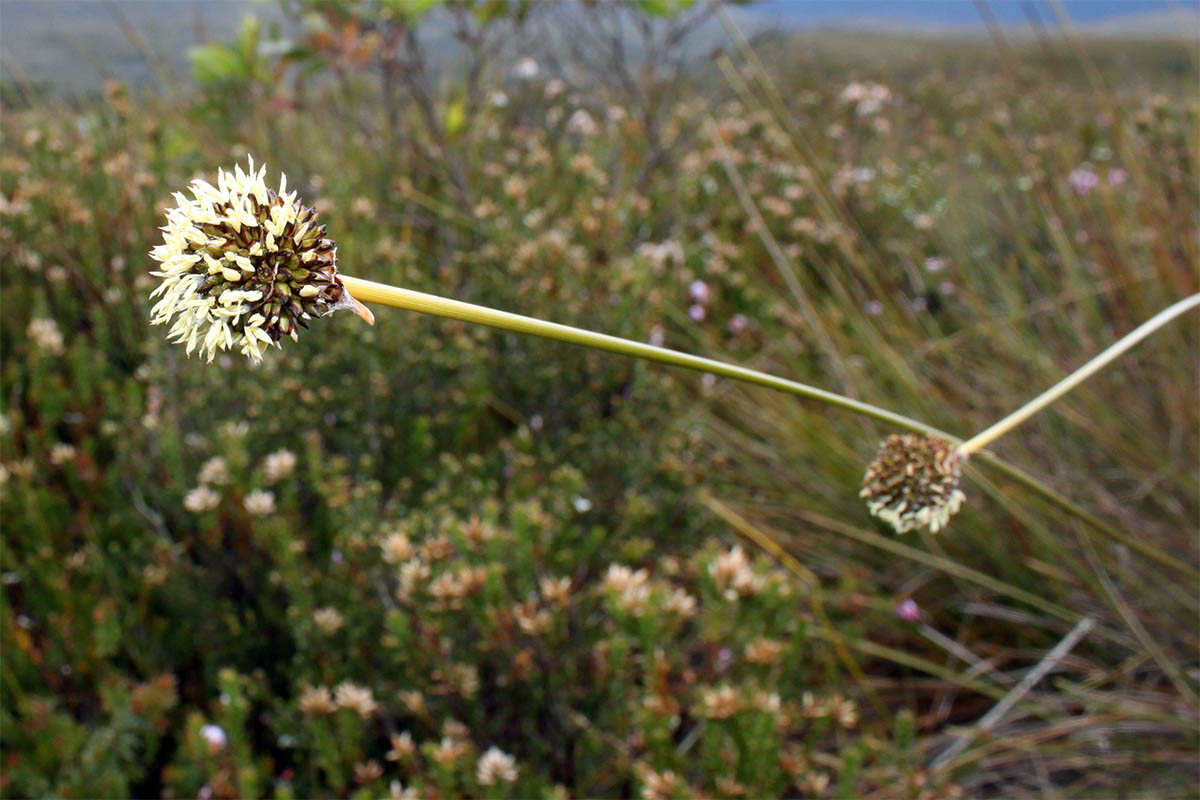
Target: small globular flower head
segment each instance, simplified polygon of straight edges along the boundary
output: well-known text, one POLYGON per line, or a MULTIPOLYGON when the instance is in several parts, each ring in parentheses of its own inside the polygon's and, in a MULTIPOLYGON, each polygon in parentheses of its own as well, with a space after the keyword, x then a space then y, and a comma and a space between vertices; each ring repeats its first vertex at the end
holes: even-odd
POLYGON ((408 536, 402 531, 396 531, 389 535, 380 545, 383 559, 390 564, 402 564, 412 559, 415 551, 408 536))
POLYGON ((410 732, 405 731, 399 734, 393 733, 389 734, 389 739, 391 748, 385 756, 388 761, 399 761, 403 759, 411 757, 415 752, 415 746, 410 732))
POLYGON ((710 719, 728 719, 735 715, 742 707, 742 698, 737 690, 727 684, 718 687, 706 689, 701 695, 697 712, 699 716, 710 719))
POLYGON ((344 625, 344 619, 340 612, 336 609, 331 607, 324 607, 315 610, 312 615, 313 620, 317 627, 323 632, 327 634, 333 634, 344 625))
POLYGON ((1070 172, 1067 177, 1068 182, 1073 190, 1080 195, 1085 195, 1092 191, 1099 183, 1101 179, 1086 165, 1075 169, 1070 172))
POLYGON ((783 644, 776 640, 765 638, 760 638, 748 644, 745 649, 745 657, 748 662, 762 666, 771 666, 777 664, 783 650, 783 644))
POLYGON ((337 706, 353 710, 363 718, 367 718, 378 709, 378 705, 375 701, 371 690, 348 681, 344 681, 336 687, 334 699, 337 706))
POLYGON ((322 686, 305 686, 302 690, 298 702, 299 707, 303 713, 313 715, 323 715, 332 714, 338 707, 329 688, 322 686))
POLYGON ((49 452, 49 461, 56 466, 61 466, 75 459, 77 451, 75 447, 67 443, 60 442, 53 445, 49 452))
POLYGON ((397 780, 392 780, 389 785, 389 800, 418 800, 419 795, 416 790, 412 787, 405 788, 401 782, 397 780))
POLYGON ((264 516, 272 513, 275 509, 275 505, 274 496, 272 492, 260 490, 252 490, 245 498, 243 505, 250 514, 257 516, 264 516))
POLYGON ((204 485, 219 485, 228 484, 231 480, 228 463, 224 458, 218 456, 210 459, 203 464, 197 478, 198 483, 204 485))
POLYGON ((709 575, 713 578, 716 589, 728 600, 733 601, 740 595, 750 596, 758 592, 762 587, 762 581, 754 571, 751 562, 739 544, 735 545, 729 551, 719 554, 708 566, 709 575))
POLYGON ((449 768, 455 766, 466 753, 469 745, 464 741, 445 735, 438 744, 431 746, 427 744, 426 755, 443 767, 449 768))
POLYGON ((41 318, 34 318, 29 324, 27 331, 29 338, 41 349, 51 354, 61 354, 64 349, 64 339, 57 325, 53 319, 41 318))
POLYGON ((494 785, 500 781, 511 783, 517 779, 517 774, 514 758, 493 745, 482 755, 477 763, 476 772, 477 781, 482 785, 489 786, 494 785))
POLYGON ((927 526, 935 533, 946 525, 950 517, 958 511, 966 497, 959 487, 964 456, 954 445, 936 437, 915 434, 891 435, 881 446, 865 475, 860 496, 866 499, 870 513, 888 523, 901 533, 927 526))
POLYGON ((642 784, 641 797, 645 800, 668 800, 677 796, 684 788, 684 784, 681 778, 672 771, 668 770, 661 773, 656 772, 647 766, 643 765, 638 771, 642 784))
POLYGON ((186 493, 183 503, 185 509, 194 513, 199 513, 216 508, 220 501, 220 496, 206 485, 202 485, 186 493))
POLYGON ((356 782, 361 785, 367 784, 382 777, 383 772, 383 768, 377 761, 372 759, 366 762, 360 762, 355 764, 353 768, 354 777, 356 782))
POLYGON ((263 461, 263 468, 268 484, 274 484, 285 478, 292 473, 296 466, 297 458, 294 453, 286 449, 282 449, 266 456, 263 461))
POLYGON ((176 207, 168 210, 163 242, 149 254, 163 266, 152 274, 163 279, 151 296, 159 298, 151 313, 152 324, 172 324, 168 337, 187 344, 188 354, 198 348, 211 362, 219 350, 235 348, 257 363, 265 347, 277 344, 283 336, 297 337, 299 327, 338 308, 352 308, 367 320, 371 313, 351 298, 337 278, 336 248, 317 219, 316 211, 297 202, 296 192, 286 192, 286 176, 282 176, 278 191, 264 185, 265 167, 255 170, 252 158, 247 173, 238 165, 232 173, 220 169, 216 186, 197 178, 190 185, 191 198, 175 192, 176 207))

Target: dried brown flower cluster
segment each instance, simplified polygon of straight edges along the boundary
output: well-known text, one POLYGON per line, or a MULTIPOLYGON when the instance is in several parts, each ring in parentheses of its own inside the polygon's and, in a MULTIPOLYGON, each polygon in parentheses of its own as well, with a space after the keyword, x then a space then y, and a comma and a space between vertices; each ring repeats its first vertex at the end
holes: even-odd
POLYGON ((950 517, 958 511, 966 497, 959 487, 964 456, 956 446, 936 437, 915 434, 891 435, 882 444, 864 476, 860 497, 866 498, 870 513, 892 525, 899 534, 926 526, 934 533, 945 527, 950 517))

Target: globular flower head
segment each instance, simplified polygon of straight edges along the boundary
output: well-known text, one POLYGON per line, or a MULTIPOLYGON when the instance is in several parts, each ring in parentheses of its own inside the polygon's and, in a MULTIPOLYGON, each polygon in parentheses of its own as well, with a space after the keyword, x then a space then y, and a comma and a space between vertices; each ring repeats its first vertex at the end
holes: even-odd
POLYGON ((168 210, 163 242, 149 254, 163 266, 152 274, 163 279, 151 297, 161 297, 151 311, 152 324, 172 324, 168 337, 187 344, 188 355, 197 348, 211 361, 219 350, 236 348, 257 363, 265 347, 277 344, 283 336, 297 337, 299 327, 338 308, 350 308, 370 322, 371 314, 348 294, 337 277, 336 248, 317 219, 316 211, 297 202, 296 192, 286 192, 286 176, 281 176, 278 192, 264 185, 265 165, 256 171, 252 158, 247 172, 237 165, 232 173, 220 169, 216 186, 197 178, 190 185, 191 198, 175 192, 176 207, 168 210))
POLYGON ((959 487, 964 456, 956 446, 936 437, 915 434, 891 435, 880 447, 864 478, 860 497, 866 498, 870 513, 890 524, 899 534, 926 526, 934 533, 946 526, 950 517, 958 511, 966 497, 959 487))

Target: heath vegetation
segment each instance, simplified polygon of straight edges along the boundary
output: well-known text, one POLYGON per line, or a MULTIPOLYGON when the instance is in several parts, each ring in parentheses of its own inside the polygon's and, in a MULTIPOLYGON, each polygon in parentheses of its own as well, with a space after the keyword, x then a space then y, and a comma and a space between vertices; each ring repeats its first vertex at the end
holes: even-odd
POLYGON ((12 72, 0 126, 0 509, 0 794, 7 797, 730 797, 877 798, 1187 796, 1198 780, 1200 449, 1197 314, 1182 314, 1004 437, 970 440, 1164 309, 1199 292, 1196 42, 1079 39, 1068 27, 1025 38, 962 40, 837 33, 744 37, 726 8, 705 3, 290 2, 276 10, 288 37, 249 18, 233 39, 196 47, 189 79, 172 78, 151 43, 132 37, 163 74, 160 93, 109 82, 102 97, 53 100, 12 72), (293 333, 340 302, 338 272, 716 359, 839 394, 847 406, 502 330, 376 306, 374 327, 342 313, 293 333), (224 225, 172 195, 197 178, 228 199, 216 169, 265 162, 274 205, 244 207, 294 246, 264 281, 252 239, 207 253, 215 265, 191 284, 187 228, 224 225), (227 309, 205 328, 166 312, 196 308, 200 284, 227 309), (872 405, 953 437, 929 440, 852 408, 872 405), (912 493, 893 481, 918 458, 927 471, 912 493))

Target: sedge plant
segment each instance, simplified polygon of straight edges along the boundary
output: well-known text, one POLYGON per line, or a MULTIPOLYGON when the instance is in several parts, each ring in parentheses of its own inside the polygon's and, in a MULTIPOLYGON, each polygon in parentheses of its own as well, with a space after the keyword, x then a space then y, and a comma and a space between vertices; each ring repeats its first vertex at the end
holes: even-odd
MULTIPOLYGON (((216 186, 198 178, 190 183, 191 198, 176 192, 177 207, 168 210, 163 243, 150 252, 163 267, 152 274, 163 279, 151 296, 159 298, 151 313, 152 324, 172 324, 167 336, 212 360, 219 351, 235 348, 256 363, 285 337, 295 339, 311 320, 347 308, 372 325, 375 316, 363 303, 373 303, 554 340, 704 372, 789 393, 886 422, 910 432, 886 438, 865 474, 861 493, 872 513, 901 533, 926 527, 937 533, 960 508, 966 497, 960 486, 963 465, 969 457, 1070 391, 1169 321, 1200 304, 1200 293, 1166 308, 1047 391, 981 433, 965 441, 912 418, 833 392, 738 365, 640 342, 342 274, 337 269, 336 248, 313 208, 302 205, 282 175, 278 191, 265 186, 265 165, 256 169, 252 158, 247 169, 219 170, 216 186)), ((1075 510, 1064 498, 1059 505, 1075 510)), ((1021 474, 1002 464, 1009 474, 1021 474)), ((1058 496, 1044 489, 1050 500, 1058 496)))

